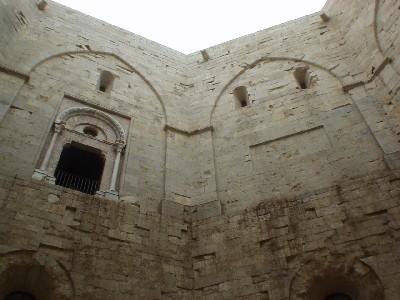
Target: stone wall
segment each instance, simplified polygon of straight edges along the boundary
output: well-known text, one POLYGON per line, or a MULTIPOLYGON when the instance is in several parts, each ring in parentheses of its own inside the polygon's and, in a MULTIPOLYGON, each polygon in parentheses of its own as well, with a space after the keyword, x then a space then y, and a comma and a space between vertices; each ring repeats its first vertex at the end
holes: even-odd
POLYGON ((194 286, 195 294, 210 299, 230 299, 237 297, 244 299, 323 299, 326 295, 339 291, 349 294, 354 299, 394 299, 398 297, 399 286, 396 281, 399 265, 398 255, 399 251, 395 241, 398 240, 399 180, 384 172, 331 187, 320 189, 300 196, 290 195, 267 198, 255 205, 250 205, 243 213, 227 214, 192 223, 194 241, 193 252, 194 286), (376 278, 370 282, 365 279, 361 279, 354 268, 359 264, 363 265, 362 277, 367 274, 374 273, 376 278), (382 292, 362 294, 364 289, 375 290, 385 290, 385 298, 382 292), (299 292, 294 285, 300 277, 302 282, 299 292))
POLYGON ((1 176, 0 195, 0 299, 17 290, 33 294, 39 299, 322 299, 330 294, 343 293, 354 299, 398 299, 400 295, 399 229, 400 225, 400 123, 399 92, 398 1, 327 1, 323 11, 233 40, 190 55, 186 55, 52 2, 41 11, 33 0, 0 1, 1 28, 0 69, 0 172, 1 176), (101 149, 105 158, 101 193, 92 196, 54 184, 52 176, 66 140, 101 149), (122 126, 124 141, 120 163, 112 149, 118 145, 110 127, 97 137, 90 137, 81 132, 88 121, 101 127, 101 120, 92 121, 101 113, 122 126), (75 128, 57 119, 68 108, 83 108, 93 111, 92 119, 84 115, 74 116, 75 128), (115 77, 108 91, 101 91, 101 75, 105 70, 115 77), (115 190, 107 190, 117 165, 115 190), (243 108, 238 97, 246 98, 248 104, 243 108), (245 92, 236 98, 237 87, 245 92), (106 198, 110 191, 117 199, 106 198), (319 17, 323 12, 330 20, 319 17))
POLYGON ((0 258, 1 278, 0 296, 3 298, 14 290, 27 290, 39 299, 168 299, 191 298, 192 274, 189 217, 179 219, 149 212, 142 212, 139 204, 126 201, 114 202, 93 197, 57 186, 2 176, 1 181, 1 253, 0 258))

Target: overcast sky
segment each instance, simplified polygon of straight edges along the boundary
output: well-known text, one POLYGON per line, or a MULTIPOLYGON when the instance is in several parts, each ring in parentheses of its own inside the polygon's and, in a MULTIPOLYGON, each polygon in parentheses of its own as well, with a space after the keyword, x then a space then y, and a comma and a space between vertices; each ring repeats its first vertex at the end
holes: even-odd
POLYGON ((54 0, 57 2, 147 38, 187 54, 266 28, 319 11, 327 0, 245 0, 240 1, 234 0, 229 1, 223 0, 139 0, 111 0, 107 1, 99 0, 54 0))

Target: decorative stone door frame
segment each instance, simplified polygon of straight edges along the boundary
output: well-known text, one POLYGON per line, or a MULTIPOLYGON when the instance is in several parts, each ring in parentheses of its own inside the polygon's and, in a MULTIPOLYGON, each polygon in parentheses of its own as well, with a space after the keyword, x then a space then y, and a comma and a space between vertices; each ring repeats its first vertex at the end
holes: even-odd
POLYGON ((55 166, 59 159, 63 146, 74 141, 100 150, 107 160, 103 174, 107 175, 100 185, 103 190, 98 191, 97 194, 104 195, 107 199, 118 200, 118 194, 116 187, 119 171, 121 155, 126 145, 125 134, 124 130, 118 122, 108 114, 100 110, 88 107, 72 107, 61 112, 56 119, 54 123, 52 137, 42 162, 40 168, 35 170, 33 177, 35 179, 48 181, 54 184, 55 180, 54 174, 55 166), (77 131, 77 125, 84 124, 90 125, 95 122, 97 124, 92 126, 100 128, 104 134, 104 139, 97 139, 86 135, 82 132, 77 131), (112 145, 115 151, 110 151, 112 145))

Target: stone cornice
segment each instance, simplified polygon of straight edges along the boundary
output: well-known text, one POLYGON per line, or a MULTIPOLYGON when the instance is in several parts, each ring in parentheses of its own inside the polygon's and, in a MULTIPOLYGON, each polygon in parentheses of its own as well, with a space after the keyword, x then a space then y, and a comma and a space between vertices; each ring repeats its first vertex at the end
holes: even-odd
POLYGON ((26 81, 29 81, 29 77, 30 78, 28 74, 23 73, 16 70, 3 65, 0 65, 0 72, 1 72, 17 77, 26 81))
POLYGON ((191 136, 203 133, 209 131, 214 131, 213 126, 203 127, 205 128, 197 129, 192 131, 188 131, 176 128, 169 125, 165 125, 164 130, 167 131, 171 131, 179 133, 183 135, 190 136, 191 136))

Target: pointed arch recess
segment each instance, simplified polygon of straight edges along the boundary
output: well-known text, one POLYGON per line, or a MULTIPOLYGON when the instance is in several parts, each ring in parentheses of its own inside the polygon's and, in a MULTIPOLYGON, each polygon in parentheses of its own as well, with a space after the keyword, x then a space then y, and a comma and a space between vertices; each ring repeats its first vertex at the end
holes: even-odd
POLYGON ((144 82, 153 92, 156 96, 157 100, 159 101, 162 108, 163 116, 165 120, 165 124, 168 124, 166 111, 164 103, 160 95, 157 91, 152 83, 139 71, 129 63, 125 60, 119 56, 113 53, 104 51, 92 51, 78 50, 76 51, 71 51, 61 52, 50 56, 43 59, 38 62, 32 67, 28 73, 29 74, 37 67, 42 64, 52 59, 67 55, 82 54, 91 54, 111 56, 118 60, 126 66, 127 66, 129 71, 139 76, 144 82))
POLYGON ((317 68, 327 72, 339 81, 341 87, 343 87, 343 84, 337 75, 333 72, 317 63, 310 61, 296 58, 286 57, 270 57, 266 56, 260 58, 249 64, 246 64, 246 66, 230 79, 222 89, 218 95, 213 105, 210 116, 210 125, 211 127, 215 110, 218 103, 223 94, 236 79, 248 70, 253 68, 260 63, 264 62, 285 61, 289 61, 297 63, 303 63, 317 68))

